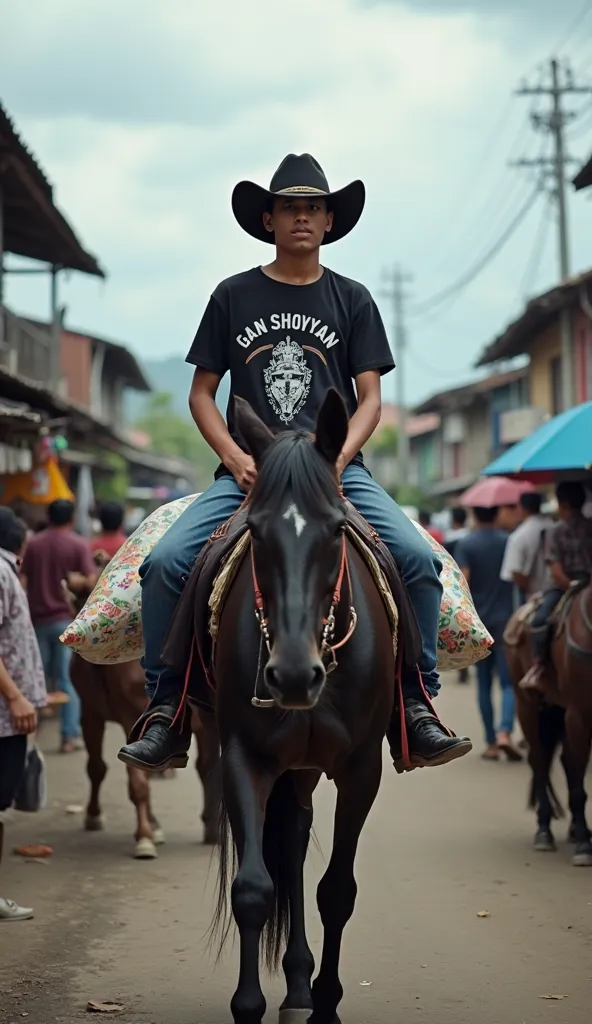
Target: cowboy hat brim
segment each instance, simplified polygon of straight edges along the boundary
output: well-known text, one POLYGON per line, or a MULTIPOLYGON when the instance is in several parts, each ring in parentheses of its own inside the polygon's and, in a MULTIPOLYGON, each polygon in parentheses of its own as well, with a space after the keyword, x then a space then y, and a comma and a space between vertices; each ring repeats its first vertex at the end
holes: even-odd
POLYGON ((268 208, 269 200, 292 194, 294 198, 322 198, 326 200, 330 209, 333 213, 333 225, 331 230, 324 235, 323 244, 328 244, 339 240, 349 233, 356 225, 362 213, 365 202, 365 188, 362 180, 356 180, 338 191, 331 193, 310 192, 302 191, 291 193, 287 191, 273 192, 249 181, 240 181, 234 189, 232 196, 232 207, 235 218, 244 231, 258 240, 273 244, 275 240, 274 233, 266 230, 263 223, 263 215, 268 208))

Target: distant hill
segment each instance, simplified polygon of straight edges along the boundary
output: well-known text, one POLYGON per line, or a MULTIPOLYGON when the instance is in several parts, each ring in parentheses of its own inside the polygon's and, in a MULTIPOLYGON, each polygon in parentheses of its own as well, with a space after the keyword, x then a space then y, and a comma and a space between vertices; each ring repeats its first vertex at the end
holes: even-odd
MULTIPOLYGON (((174 410, 180 416, 190 420, 190 413, 188 407, 188 397, 193 373, 193 369, 182 356, 173 356, 160 360, 142 360, 142 366, 148 379, 155 391, 172 393, 174 410)), ((146 397, 140 393, 129 391, 125 397, 125 414, 126 422, 130 424, 135 422, 142 414, 146 397)), ((229 379, 227 375, 221 383, 216 402, 225 414, 228 399, 229 389, 229 379)))

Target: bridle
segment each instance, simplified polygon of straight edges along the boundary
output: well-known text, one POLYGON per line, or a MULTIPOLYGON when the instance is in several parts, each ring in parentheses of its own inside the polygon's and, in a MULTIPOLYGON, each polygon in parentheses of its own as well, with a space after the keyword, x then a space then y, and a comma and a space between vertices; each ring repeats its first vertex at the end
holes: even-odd
MULTIPOLYGON (((345 532, 343 532, 340 566, 328 614, 322 621, 322 628, 320 648, 321 660, 329 659, 326 669, 327 675, 335 670, 338 664, 335 652, 345 646, 355 631, 357 624, 357 615, 353 602, 353 593, 347 549, 347 542, 345 532), (346 578, 350 603, 350 620, 348 629, 341 641, 335 642, 335 629, 336 625, 335 614, 341 600, 344 579, 346 578)), ((257 684, 260 676, 263 642, 270 655, 272 646, 268 620, 266 616, 263 598, 257 575, 253 545, 251 540, 251 565, 256 617, 258 622, 261 636, 260 653, 254 693, 251 702, 253 706, 267 708, 275 706, 274 699, 262 699, 257 696, 257 684)))

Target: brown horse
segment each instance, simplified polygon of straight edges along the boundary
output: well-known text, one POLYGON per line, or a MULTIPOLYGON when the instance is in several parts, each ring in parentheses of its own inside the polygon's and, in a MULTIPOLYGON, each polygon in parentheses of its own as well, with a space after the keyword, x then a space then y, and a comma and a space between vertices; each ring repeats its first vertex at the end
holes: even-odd
MULTIPOLYGON (((127 736, 136 720, 145 708, 144 674, 139 660, 116 665, 101 665, 91 664, 75 653, 71 659, 70 676, 81 701, 81 729, 87 753, 87 772, 90 783, 90 794, 83 827, 90 832, 104 829, 104 820, 100 803, 100 789, 108 770, 103 757, 104 736, 107 723, 119 723, 127 736)), ((218 838, 218 822, 221 793, 219 774, 219 742, 214 716, 193 712, 192 726, 197 743, 196 769, 202 783, 204 794, 203 822, 205 844, 215 844, 218 838)), ((136 811, 136 823, 134 856, 139 859, 152 859, 157 856, 156 847, 164 842, 164 834, 151 808, 150 784, 146 773, 137 767, 126 766, 128 777, 128 793, 136 811)), ((75 614, 82 606, 88 594, 72 595, 72 609, 75 614)), ((100 555, 94 559, 101 568, 107 563, 100 555)))
MULTIPOLYGON (((240 935, 240 975, 231 1006, 235 1024, 260 1024, 267 1008, 259 976, 260 940, 264 933, 268 966, 276 968, 282 951, 287 994, 280 1010, 280 1024, 340 1024, 337 1011, 343 992, 338 973, 343 930, 354 910, 357 888, 353 866, 361 831, 376 797, 382 773, 382 746, 394 700, 395 660, 390 622, 369 568, 345 533, 346 509, 339 492, 335 466, 347 434, 349 417, 338 394, 330 390, 319 412, 315 440, 303 432, 286 432, 275 438, 244 401, 235 403, 238 428, 257 464, 258 477, 250 496, 248 520, 253 548, 232 584, 221 618, 215 659, 216 711, 222 747, 223 798, 238 866, 231 888, 232 910, 240 935), (325 933, 319 974, 311 987, 314 962, 305 931, 303 871, 313 817, 312 796, 322 774, 335 781, 337 798, 332 854, 316 896, 325 933)), ((223 928, 227 911, 227 870, 232 862, 227 829, 223 841, 217 921, 223 928)))
MULTIPOLYGON (((556 849, 550 821, 563 813, 552 786, 550 775, 555 751, 562 745, 561 759, 566 776, 572 820, 568 837, 576 846, 571 862, 576 866, 592 866, 592 841, 586 818, 586 801, 585 777, 592 744, 592 583, 573 597, 564 625, 554 638, 551 647, 546 698, 521 688, 519 684, 532 662, 532 651, 528 628, 517 629, 518 642, 505 644, 509 667, 516 693, 518 717, 529 748, 529 761, 533 772, 531 805, 536 808, 538 825, 534 843, 536 849, 544 852, 556 849)), ((516 612, 510 624, 509 633, 521 614, 516 612)))

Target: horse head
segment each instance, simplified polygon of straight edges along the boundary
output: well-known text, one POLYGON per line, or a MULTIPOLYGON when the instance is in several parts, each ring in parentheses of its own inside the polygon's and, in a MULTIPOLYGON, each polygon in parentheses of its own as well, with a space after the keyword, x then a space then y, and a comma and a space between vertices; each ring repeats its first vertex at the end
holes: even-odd
POLYGON ((294 710, 311 709, 318 701, 326 682, 326 669, 323 660, 332 626, 332 617, 346 564, 344 527, 346 511, 337 476, 336 463, 347 436, 348 416, 344 402, 336 391, 329 390, 319 412, 314 437, 303 431, 285 432, 276 437, 243 399, 235 399, 236 424, 257 466, 257 479, 249 497, 248 523, 251 532, 253 577, 256 595, 260 595, 260 615, 270 655, 263 674, 267 688, 278 707, 294 710))

